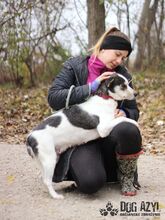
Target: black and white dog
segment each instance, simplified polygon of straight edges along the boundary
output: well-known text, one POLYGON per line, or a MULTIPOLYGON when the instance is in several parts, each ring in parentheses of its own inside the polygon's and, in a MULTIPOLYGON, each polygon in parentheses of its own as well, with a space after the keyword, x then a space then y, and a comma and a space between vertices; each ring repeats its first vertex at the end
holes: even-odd
POLYGON ((46 119, 40 124, 35 128, 32 131, 28 136, 27 141, 27 149, 29 154, 33 157, 37 157, 42 167, 42 175, 44 184, 46 185, 49 191, 50 195, 54 198, 63 198, 63 196, 56 193, 52 185, 52 179, 57 161, 60 153, 64 152, 68 147, 76 146, 101 137, 102 138, 108 136, 112 129, 118 124, 124 121, 132 123, 138 126, 137 122, 134 121, 125 117, 119 117, 115 118, 115 110, 117 107, 117 100, 122 100, 127 99, 129 100, 134 99, 134 90, 129 86, 129 82, 126 78, 119 74, 113 74, 110 78, 101 83, 100 87, 96 95, 90 97, 86 102, 72 106, 68 109, 63 109, 58 111, 46 119))

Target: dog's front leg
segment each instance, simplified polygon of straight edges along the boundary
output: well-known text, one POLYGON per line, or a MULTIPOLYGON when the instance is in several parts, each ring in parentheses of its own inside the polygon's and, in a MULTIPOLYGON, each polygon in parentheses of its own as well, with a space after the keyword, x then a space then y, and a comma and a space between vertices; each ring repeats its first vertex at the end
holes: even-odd
POLYGON ((138 128, 139 128, 139 127, 138 123, 134 120, 121 116, 120 117, 114 118, 111 122, 111 130, 116 126, 121 123, 123 122, 127 122, 133 124, 138 128))
POLYGON ((111 126, 111 123, 103 122, 101 123, 97 126, 97 130, 101 138, 107 137, 109 135, 113 128, 113 126, 111 126))
POLYGON ((121 116, 119 117, 118 117, 112 120, 112 126, 114 127, 120 123, 123 122, 128 122, 135 125, 135 126, 139 128, 139 125, 135 120, 121 116))
POLYGON ((100 136, 101 137, 103 138, 108 136, 115 126, 122 122, 128 122, 133 124, 139 128, 139 126, 137 122, 131 119, 124 117, 120 116, 122 117, 118 117, 110 121, 106 120, 108 121, 103 120, 105 121, 101 120, 103 121, 100 120, 100 122, 98 126, 97 125, 97 130, 100 136))

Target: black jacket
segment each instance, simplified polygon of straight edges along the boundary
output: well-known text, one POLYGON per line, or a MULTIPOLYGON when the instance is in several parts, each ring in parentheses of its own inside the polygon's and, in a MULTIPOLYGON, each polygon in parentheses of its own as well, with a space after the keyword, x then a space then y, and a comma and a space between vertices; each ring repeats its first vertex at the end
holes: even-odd
MULTIPOLYGON (((85 101, 90 97, 91 93, 90 88, 86 82, 87 82, 88 73, 87 64, 89 57, 82 57, 77 57, 71 58, 65 62, 61 71, 57 76, 53 82, 52 86, 50 88, 48 94, 48 102, 52 109, 57 110, 64 108, 66 104, 67 95, 68 95, 69 88, 73 85, 75 86, 72 91, 69 101, 69 105, 72 105, 81 103, 85 101)), ((137 121, 139 117, 139 111, 135 100, 126 100, 123 102, 118 102, 118 107, 123 109, 126 113, 128 117, 137 121)), ((116 72, 121 74, 127 78, 129 80, 131 79, 131 75, 129 74, 124 66, 118 66, 115 70, 116 72)))
MULTIPOLYGON (((72 91, 69 101, 69 105, 72 105, 84 102, 90 97, 91 93, 89 85, 87 84, 88 70, 87 65, 89 57, 81 57, 77 57, 71 58, 65 62, 61 71, 54 80, 52 85, 49 90, 48 95, 48 102, 53 110, 57 110, 65 108, 67 96, 70 88, 73 84, 75 86, 72 91)), ((61 155, 59 161, 56 167, 53 179, 54 182, 60 182, 68 179, 67 174, 69 167, 69 163, 71 155, 75 148, 70 148, 61 155)), ((130 101, 126 100, 123 102, 118 102, 118 107, 123 109, 126 113, 129 118, 136 120, 139 118, 139 113, 135 99, 130 101)), ((131 75, 129 74, 124 66, 118 66, 115 70, 116 72, 121 74, 131 81, 131 75)))

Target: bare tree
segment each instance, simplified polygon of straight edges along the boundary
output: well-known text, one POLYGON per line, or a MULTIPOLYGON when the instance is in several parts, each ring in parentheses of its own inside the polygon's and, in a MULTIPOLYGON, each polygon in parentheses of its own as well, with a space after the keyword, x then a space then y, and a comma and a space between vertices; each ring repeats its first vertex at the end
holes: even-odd
MULTIPOLYGON (((10 0, 6 0, 0 3, 1 14, 0 21, 0 60, 5 59, 7 67, 10 67, 11 78, 16 84, 20 86, 23 82, 23 78, 27 71, 28 71, 30 78, 31 85, 35 85, 36 75, 36 70, 35 66, 36 60, 39 62, 43 61, 45 65, 50 65, 47 59, 48 53, 50 58, 50 52, 52 57, 54 56, 52 48, 60 48, 58 42, 56 38, 56 33, 60 30, 65 28, 66 26, 60 27, 60 19, 62 11, 65 5, 66 0, 58 0, 55 2, 52 0, 39 1, 25 0, 20 0, 16 1, 10 0)), ((42 71, 46 70, 49 68, 43 68, 42 71)))
POLYGON ((165 58, 165 49, 163 49, 164 47, 165 42, 164 37, 163 29, 165 20, 165 4, 164 0, 162 0, 158 3, 160 4, 159 10, 159 14, 158 19, 155 19, 154 22, 154 27, 156 35, 156 40, 157 44, 155 46, 154 54, 153 59, 156 60, 156 63, 160 63, 159 62, 164 60, 165 58))
POLYGON ((152 6, 151 3, 152 3, 151 0, 145 0, 143 6, 143 8, 140 19, 139 24, 137 35, 137 45, 138 47, 136 59, 134 66, 136 69, 140 69, 148 66, 149 65, 150 65, 152 59, 151 58, 151 49, 152 45, 151 38, 151 29, 154 22, 156 13, 158 8, 158 4, 160 0, 154 0, 152 6))
POLYGON ((90 48, 95 44, 98 39, 103 33, 105 30, 105 14, 104 1, 96 0, 87 0, 87 17, 88 35, 88 48, 90 48))

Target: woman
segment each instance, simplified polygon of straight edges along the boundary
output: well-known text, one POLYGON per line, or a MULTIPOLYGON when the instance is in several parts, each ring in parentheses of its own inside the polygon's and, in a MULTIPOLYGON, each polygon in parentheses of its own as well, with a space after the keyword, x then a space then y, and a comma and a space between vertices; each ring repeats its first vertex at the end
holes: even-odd
MULTIPOLYGON (((137 177, 137 161, 139 156, 142 152, 141 145, 141 136, 137 127, 127 122, 122 122, 114 128, 108 137, 92 141, 77 147, 69 149, 61 155, 55 171, 53 181, 58 182, 69 179, 74 181, 81 192, 90 194, 96 192, 107 182, 113 182, 119 180, 121 185, 121 191, 123 195, 130 196, 136 195, 135 184, 138 186, 137 177)), ((120 73, 130 81, 131 81, 131 77, 127 70, 123 65, 123 61, 129 56, 132 50, 130 41, 126 35, 116 28, 114 27, 103 34, 94 47, 91 56, 83 57, 78 57, 72 58, 66 61, 62 69, 53 82, 48 94, 48 101, 50 106, 55 110, 56 110, 86 101, 91 95, 97 91, 101 81, 109 77, 114 72, 120 73)), ((138 121, 139 113, 135 100, 124 100, 124 102, 118 102, 118 108, 116 111, 116 117, 124 116, 138 121)))

